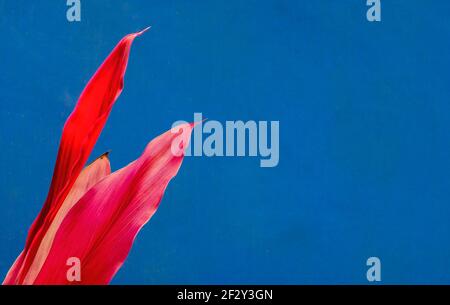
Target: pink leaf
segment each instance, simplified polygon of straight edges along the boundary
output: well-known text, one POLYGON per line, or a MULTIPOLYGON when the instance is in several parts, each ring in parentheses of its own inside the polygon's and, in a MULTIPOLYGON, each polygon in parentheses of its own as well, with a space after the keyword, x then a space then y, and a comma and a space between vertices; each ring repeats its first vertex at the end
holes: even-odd
POLYGON ((68 281, 66 273, 69 268, 66 264, 69 259, 75 257, 81 261, 81 282, 73 282, 73 284, 108 284, 126 258, 136 236, 143 225, 150 219, 157 209, 168 183, 177 173, 181 165, 184 155, 183 151, 189 142, 193 124, 185 124, 171 130, 151 141, 140 158, 105 178, 88 191, 69 212, 56 233, 53 245, 41 270, 34 284, 72 284, 68 281))
POLYGON ((42 267, 45 261, 53 243, 55 235, 65 217, 73 206, 77 203, 79 199, 83 197, 85 193, 102 179, 111 173, 110 163, 106 153, 98 158, 91 164, 86 167, 81 173, 75 182, 71 190, 59 210, 41 242, 34 259, 22 284, 32 284, 42 267))

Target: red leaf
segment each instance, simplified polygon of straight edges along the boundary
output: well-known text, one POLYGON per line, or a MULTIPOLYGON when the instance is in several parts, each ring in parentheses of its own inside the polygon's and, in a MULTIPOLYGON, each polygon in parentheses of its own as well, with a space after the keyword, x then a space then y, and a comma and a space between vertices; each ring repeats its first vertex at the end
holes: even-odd
POLYGON ((63 131, 53 176, 47 199, 40 213, 30 228, 24 251, 18 258, 5 279, 4 284, 18 284, 22 283, 35 257, 37 251, 46 233, 83 168, 103 128, 111 110, 123 87, 123 80, 128 60, 130 48, 134 38, 143 32, 126 35, 118 44, 93 76, 82 93, 74 110, 66 122, 63 131))

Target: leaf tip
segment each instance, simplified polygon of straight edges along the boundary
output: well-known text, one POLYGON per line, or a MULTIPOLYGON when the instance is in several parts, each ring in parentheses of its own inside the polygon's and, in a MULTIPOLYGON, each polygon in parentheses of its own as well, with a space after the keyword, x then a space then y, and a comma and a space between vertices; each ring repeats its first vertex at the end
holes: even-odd
POLYGON ((136 36, 140 36, 141 35, 147 31, 152 27, 150 26, 147 27, 139 32, 136 33, 136 36))
POLYGON ((104 158, 109 159, 109 155, 111 152, 111 150, 109 150, 107 151, 98 157, 98 159, 102 159, 104 158))

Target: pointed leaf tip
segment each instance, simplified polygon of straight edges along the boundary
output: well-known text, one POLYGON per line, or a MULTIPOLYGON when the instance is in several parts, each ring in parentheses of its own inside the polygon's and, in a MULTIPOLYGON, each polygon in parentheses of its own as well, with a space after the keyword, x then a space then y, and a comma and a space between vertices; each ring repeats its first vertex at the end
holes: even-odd
POLYGON ((147 31, 152 27, 150 26, 147 27, 141 31, 136 33, 136 36, 140 36, 141 35, 147 31))

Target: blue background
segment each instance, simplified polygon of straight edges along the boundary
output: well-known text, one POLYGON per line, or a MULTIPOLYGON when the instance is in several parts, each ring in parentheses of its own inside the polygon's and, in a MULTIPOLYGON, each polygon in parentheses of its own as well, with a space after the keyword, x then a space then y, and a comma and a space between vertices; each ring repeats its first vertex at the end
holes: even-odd
POLYGON ((193 112, 202 112, 205 117, 223 122, 227 120, 280 120, 280 164, 274 168, 259 168, 259 158, 186 158, 178 175, 170 184, 158 212, 140 233, 126 262, 113 280, 114 284, 165 284, 292 283, 297 284, 366 283, 366 259, 377 255, 382 261, 382 283, 450 283, 450 121, 450 26, 448 1, 382 1, 382 23, 369 23, 366 19, 366 0, 278 1, 249 0, 209 1, 132 1, 82 0, 82 22, 70 24, 66 19, 66 1, 0 0, 0 167, 0 275, 4 276, 23 246, 29 226, 40 210, 48 190, 62 127, 87 81, 121 37, 150 25, 152 29, 136 40, 132 49, 123 91, 95 148, 92 159, 110 148, 113 169, 118 169, 138 157, 148 141, 169 128, 175 120, 193 120, 193 112))

